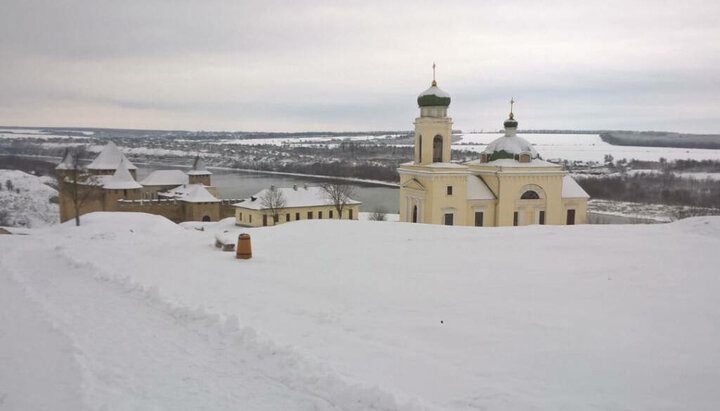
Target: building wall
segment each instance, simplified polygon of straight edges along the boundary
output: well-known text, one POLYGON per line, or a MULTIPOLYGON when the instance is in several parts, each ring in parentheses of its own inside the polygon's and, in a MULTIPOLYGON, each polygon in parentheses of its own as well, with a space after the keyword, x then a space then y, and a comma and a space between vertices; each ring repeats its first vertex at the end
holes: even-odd
MULTIPOLYGON (((308 219, 308 212, 312 212, 312 219, 331 219, 335 220, 339 219, 337 211, 333 205, 327 206, 303 207, 296 207, 284 208, 279 214, 278 224, 295 221, 308 219), (318 215, 322 211, 322 218, 318 215), (287 214, 290 214, 290 219, 287 218, 287 214), (330 217, 331 211, 334 216, 330 217), (296 218, 298 213, 300 219, 296 218)), ((266 216, 267 226, 275 225, 272 215, 269 210, 257 210, 236 206, 235 211, 236 225, 255 227, 263 227, 263 216, 266 216)), ((350 211, 352 211, 352 220, 358 220, 359 205, 348 205, 343 208, 342 220, 350 219, 350 211)))
POLYGON ((441 135, 443 138, 443 162, 449 162, 451 157, 451 142, 452 120, 446 117, 442 118, 432 117, 420 117, 415 119, 415 152, 414 161, 417 163, 428 164, 433 162, 433 140, 436 135, 441 135), (419 152, 422 145, 422 153, 419 152))
POLYGON ((220 202, 209 202, 207 203, 185 203, 184 214, 184 221, 219 221, 220 217, 220 202))
POLYGON ((207 186, 211 186, 211 175, 189 175, 189 183, 192 184, 202 184, 207 186))
POLYGON ((177 223, 184 221, 185 212, 184 209, 184 203, 176 200, 160 200, 155 199, 151 200, 140 200, 130 201, 122 200, 118 201, 116 211, 125 212, 139 212, 163 216, 177 223))
POLYGON ((496 219, 496 226, 512 226, 514 222, 514 213, 518 211, 519 217, 518 225, 528 225, 538 223, 538 211, 545 210, 545 224, 550 225, 564 224, 562 201, 562 171, 555 175, 541 174, 502 174, 498 175, 499 182, 498 201, 496 219), (520 197, 528 189, 534 189, 541 192, 542 200, 521 200, 520 197))

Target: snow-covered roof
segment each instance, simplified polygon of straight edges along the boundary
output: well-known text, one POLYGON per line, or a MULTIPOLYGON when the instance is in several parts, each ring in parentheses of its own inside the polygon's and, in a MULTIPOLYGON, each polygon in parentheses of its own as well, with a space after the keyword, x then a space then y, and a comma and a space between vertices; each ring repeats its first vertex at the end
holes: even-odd
POLYGON ((567 175, 563 177, 562 194, 562 198, 590 198, 589 194, 570 176, 567 175))
POLYGON ((127 165, 125 161, 121 161, 117 168, 115 172, 111 177, 106 179, 104 182, 103 188, 108 189, 135 189, 142 188, 142 185, 135 181, 128 169, 127 165))
POLYGON ((456 163, 438 162, 433 162, 435 163, 426 164, 422 165, 426 167, 437 168, 451 168, 456 169, 461 168, 465 168, 465 166, 456 163))
POLYGON ((179 170, 156 170, 146 177, 140 182, 143 186, 157 186, 182 185, 188 183, 188 176, 183 172, 179 170))
POLYGON ((221 200, 217 198, 209 192, 203 184, 185 184, 164 192, 158 193, 161 196, 174 198, 178 200, 192 203, 211 202, 220 202, 221 200))
POLYGON ((187 172, 187 175, 211 175, 212 173, 207 170, 204 161, 198 156, 196 156, 191 170, 187 172))
POLYGON ((484 153, 490 154, 501 151, 513 154, 520 154, 525 152, 529 152, 533 158, 538 157, 538 153, 531 143, 519 136, 504 136, 498 138, 490 143, 488 145, 484 151, 484 153))
POLYGON ((496 197, 481 178, 470 174, 467 178, 467 200, 494 200, 496 197))
POLYGON ((138 168, 132 164, 114 143, 111 140, 103 149, 97 157, 86 167, 91 170, 115 170, 119 165, 121 161, 125 161, 126 167, 130 170, 135 170, 138 168))
POLYGON ((504 158, 505 159, 499 159, 483 163, 478 159, 470 161, 465 163, 467 165, 478 165, 482 166, 487 165, 491 166, 508 167, 516 167, 520 168, 525 167, 550 167, 557 168, 561 166, 538 158, 534 158, 529 162, 522 163, 516 160, 504 158))
MULTIPOLYGON (((328 195, 322 187, 316 186, 307 187, 299 186, 288 188, 273 188, 280 191, 286 203, 284 208, 321 206, 333 205, 333 201, 329 199, 328 195)), ((265 209, 262 204, 262 199, 270 188, 261 191, 240 203, 235 204, 236 207, 258 210, 265 209)), ((349 198, 346 204, 351 205, 362 204, 358 201, 349 198)))
POLYGON ((431 86, 431 87, 424 91, 418 95, 418 98, 421 97, 428 95, 433 95, 439 97, 451 98, 450 97, 448 93, 436 86, 431 86))
POLYGON ((74 156, 72 152, 68 150, 65 154, 61 162, 57 165, 55 169, 60 170, 68 170, 73 169, 74 165, 74 156))

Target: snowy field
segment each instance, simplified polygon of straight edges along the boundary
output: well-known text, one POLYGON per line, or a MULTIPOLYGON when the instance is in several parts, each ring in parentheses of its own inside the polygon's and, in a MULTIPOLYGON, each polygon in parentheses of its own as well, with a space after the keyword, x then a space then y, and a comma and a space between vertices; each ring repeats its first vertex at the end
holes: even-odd
POLYGON ((485 229, 355 221, 303 221, 270 228, 244 229, 252 235, 254 259, 242 262, 212 246, 215 232, 239 233, 230 220, 217 223, 175 225, 160 217, 142 214, 96 213, 84 217, 80 228, 67 224, 36 230, 25 236, 0 236, 0 400, 5 409, 102 410, 424 410, 717 410, 720 406, 720 307, 716 301, 720 286, 720 218, 696 218, 670 224, 610 226, 537 226, 485 229))
MULTIPOLYGON (((518 135, 526 139, 532 143, 543 158, 548 159, 566 159, 570 161, 594 161, 602 163, 606 154, 612 155, 615 160, 624 159, 635 159, 645 161, 656 161, 661 157, 670 161, 679 159, 710 160, 720 160, 720 150, 659 147, 640 147, 611 145, 603 141, 599 135, 583 134, 531 134, 519 133, 518 135)), ((463 134, 460 141, 452 146, 453 149, 463 149, 481 152, 485 149, 486 145, 503 134, 497 133, 495 134, 463 134)))

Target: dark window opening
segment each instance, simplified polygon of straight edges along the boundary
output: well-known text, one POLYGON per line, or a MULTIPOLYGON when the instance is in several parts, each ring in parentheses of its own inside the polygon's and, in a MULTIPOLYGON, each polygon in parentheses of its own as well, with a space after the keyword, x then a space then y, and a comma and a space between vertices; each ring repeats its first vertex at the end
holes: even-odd
POLYGON ((513 226, 518 226, 519 220, 519 214, 516 210, 513 215, 513 226))
POLYGON ((529 191, 526 191, 522 194, 521 199, 540 199, 540 197, 538 193, 532 190, 527 190, 529 191))
POLYGON ((419 136, 419 150, 418 163, 422 162, 422 136, 419 136))
POLYGON ((300 214, 298 211, 295 215, 295 220, 297 220, 295 221, 300 220, 300 214))
POLYGON ((314 212, 311 211, 307 212, 307 219, 313 219, 313 213, 314 212))
POLYGON ((291 218, 291 216, 288 212, 286 215, 286 222, 289 222, 291 218))
POLYGON ((349 211, 349 219, 352 220, 353 218, 353 210, 351 209, 347 210, 349 211))
POLYGON ((575 223, 575 210, 567 210, 567 217, 566 224, 569 225, 574 225, 575 223))
POLYGON ((418 221, 418 208, 417 206, 413 206, 412 218, 412 222, 415 223, 419 222, 418 221))
POLYGON ((262 224, 263 226, 267 226, 267 215, 263 215, 262 224))
POLYGON ((322 219, 323 217, 323 213, 324 212, 320 211, 318 213, 318 219, 322 219))
POLYGON ((479 227, 483 227, 484 212, 480 211, 476 211, 475 214, 475 226, 479 227))
POLYGON ((333 217, 333 210, 330 210, 329 213, 329 218, 332 219, 333 217))
POLYGON ((453 193, 453 187, 451 186, 447 186, 446 189, 447 195, 452 195, 453 193))
POLYGON ((446 213, 444 216, 444 225, 452 226, 454 222, 454 214, 450 213, 446 213))
POLYGON ((208 222, 211 221, 210 217, 206 215, 202 218, 203 223, 204 222, 208 222))
POLYGON ((434 137, 433 142, 433 162, 442 162, 443 140, 442 136, 438 135, 434 137))
POLYGON ((539 223, 540 225, 544 225, 545 223, 545 211, 541 211, 543 210, 539 211, 539 223))

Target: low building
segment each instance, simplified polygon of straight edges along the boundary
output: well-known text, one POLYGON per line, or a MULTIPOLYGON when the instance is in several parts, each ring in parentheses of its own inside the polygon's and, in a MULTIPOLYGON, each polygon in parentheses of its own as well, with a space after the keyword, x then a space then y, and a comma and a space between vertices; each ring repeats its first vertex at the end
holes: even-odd
POLYGON ((331 219, 358 220, 360 202, 350 198, 345 201, 340 214, 335 204, 322 187, 314 186, 295 186, 288 188, 279 188, 273 187, 263 190, 235 205, 235 211, 236 225, 255 227, 275 225, 298 220, 331 219), (281 198, 283 201, 271 200, 281 198))

